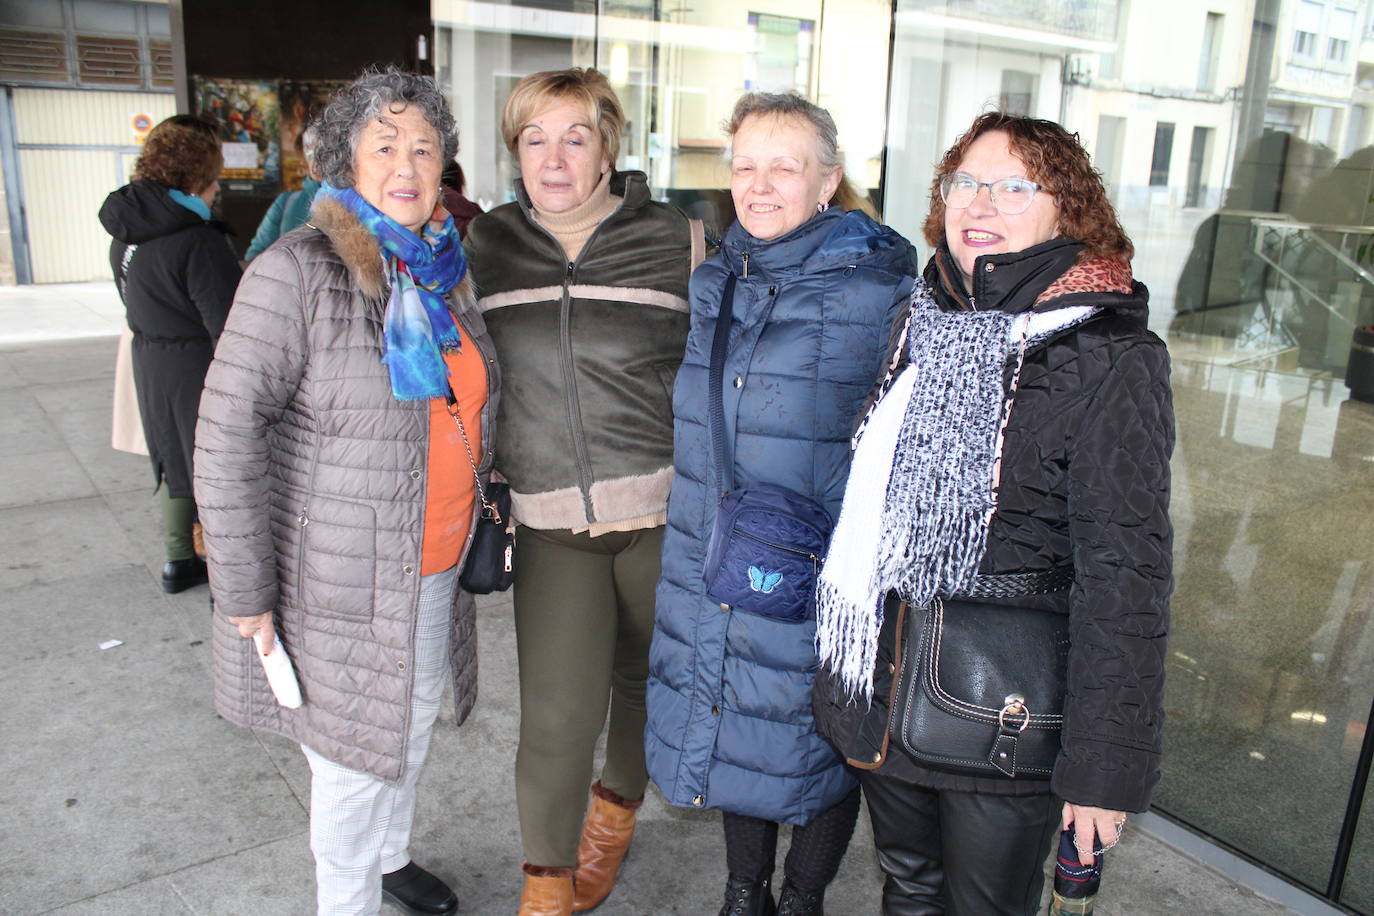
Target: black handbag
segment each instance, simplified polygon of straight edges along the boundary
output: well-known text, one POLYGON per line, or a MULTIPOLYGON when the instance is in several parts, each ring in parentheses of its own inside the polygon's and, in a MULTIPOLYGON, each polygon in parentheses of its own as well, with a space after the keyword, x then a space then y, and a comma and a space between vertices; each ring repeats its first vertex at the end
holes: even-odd
POLYGON ((511 512, 510 486, 503 482, 489 482, 479 493, 482 503, 482 510, 476 522, 468 553, 458 580, 464 590, 473 594, 487 594, 508 589, 513 583, 513 557, 515 545, 515 525, 511 512))
POLYGON ((908 609, 897 697, 892 710, 891 733, 900 746, 917 761, 931 768, 968 775, 1049 778, 1060 748, 1069 643, 1067 615, 1045 610, 936 598, 927 608, 908 609))
POLYGON ((502 482, 483 482, 460 413, 457 398, 450 387, 446 396, 449 411, 460 433, 474 477, 475 494, 480 503, 480 511, 474 526, 466 559, 458 577, 459 587, 472 594, 488 594, 509 589, 513 582, 513 563, 515 544, 515 524, 511 510, 512 504, 509 484, 502 482))

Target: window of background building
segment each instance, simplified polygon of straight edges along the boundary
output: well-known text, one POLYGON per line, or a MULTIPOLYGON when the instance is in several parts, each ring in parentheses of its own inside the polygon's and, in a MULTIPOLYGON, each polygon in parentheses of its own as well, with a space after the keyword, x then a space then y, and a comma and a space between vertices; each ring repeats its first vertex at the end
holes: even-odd
POLYGON ((1318 37, 1321 31, 1325 10, 1325 4, 1311 0, 1299 0, 1295 18, 1293 46, 1293 54, 1297 57, 1316 57, 1318 37))
POLYGON ((1357 11, 1349 9, 1334 8, 1330 12, 1330 34, 1327 53, 1328 58, 1332 63, 1347 64, 1352 42, 1356 35, 1357 11))
POLYGON ((814 21, 759 13, 750 13, 747 20, 753 34, 754 46, 747 59, 744 84, 745 88, 773 92, 798 91, 807 94, 811 87, 811 65, 815 25, 814 21))
POLYGON ((1167 186, 1169 182, 1169 176, 1175 127, 1173 123, 1159 122, 1156 127, 1150 171, 1149 184, 1153 186, 1167 186))
POLYGON ((998 108, 1014 114, 1027 115, 1035 110, 1035 97, 1038 78, 1036 74, 1015 70, 1002 70, 1001 90, 998 97, 998 108))
POLYGON ((1213 129, 1204 127, 1193 127, 1188 167, 1188 171, 1184 207, 1198 207, 1204 204, 1206 190, 1205 179, 1211 150, 1213 129))
POLYGON ((1222 25, 1224 18, 1222 14, 1208 12, 1205 19, 1197 85, 1199 91, 1210 92, 1215 89, 1216 73, 1222 34, 1222 25))

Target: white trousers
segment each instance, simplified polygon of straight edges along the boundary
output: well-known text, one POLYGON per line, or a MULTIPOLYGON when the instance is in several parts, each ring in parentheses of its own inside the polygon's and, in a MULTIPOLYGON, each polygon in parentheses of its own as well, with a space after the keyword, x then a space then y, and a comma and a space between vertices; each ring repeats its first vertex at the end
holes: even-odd
POLYGON ((421 578, 416 641, 414 681, 405 768, 400 782, 393 784, 331 762, 310 748, 302 745, 312 771, 310 834, 316 864, 318 916, 375 916, 381 908, 381 876, 403 867, 410 862, 408 847, 416 800, 415 784, 425 759, 448 675, 452 596, 456 583, 456 568, 421 578))

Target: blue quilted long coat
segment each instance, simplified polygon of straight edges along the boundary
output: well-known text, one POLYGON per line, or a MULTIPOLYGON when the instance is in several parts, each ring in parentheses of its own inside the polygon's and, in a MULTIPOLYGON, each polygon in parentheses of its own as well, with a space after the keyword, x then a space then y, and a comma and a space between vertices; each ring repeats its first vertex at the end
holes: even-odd
POLYGON ((810 697, 817 666, 813 621, 782 623, 741 611, 724 611, 703 593, 704 556, 720 492, 709 433, 708 368, 720 301, 728 273, 737 277, 724 388, 726 436, 734 443, 734 484, 779 483, 816 500, 837 518, 850 460, 849 438, 855 415, 879 371, 894 319, 904 315, 917 270, 915 250, 902 236, 859 213, 828 210, 775 241, 759 242, 737 223, 727 232, 721 251, 698 268, 691 279, 691 329, 674 390, 675 465, 650 661, 646 746, 649 774, 671 804, 725 810, 780 822, 804 824, 848 794, 856 780, 834 748, 816 732, 810 697))

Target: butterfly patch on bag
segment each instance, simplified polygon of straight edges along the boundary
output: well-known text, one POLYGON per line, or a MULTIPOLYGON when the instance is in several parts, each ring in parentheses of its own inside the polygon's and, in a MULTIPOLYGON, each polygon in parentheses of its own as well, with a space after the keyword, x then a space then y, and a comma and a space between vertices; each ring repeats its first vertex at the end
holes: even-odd
POLYGON ((769 572, 752 565, 747 567, 752 591, 769 594, 779 585, 783 577, 782 572, 769 572))

